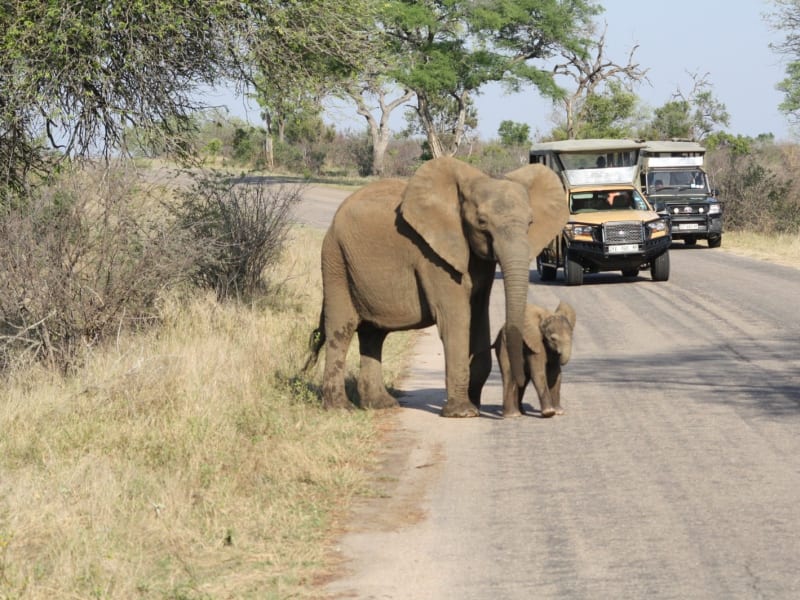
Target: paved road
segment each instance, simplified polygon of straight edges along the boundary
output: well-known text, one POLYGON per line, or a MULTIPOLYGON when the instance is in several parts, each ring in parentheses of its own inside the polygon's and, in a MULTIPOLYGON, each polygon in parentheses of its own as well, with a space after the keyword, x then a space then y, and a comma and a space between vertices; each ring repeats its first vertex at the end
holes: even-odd
MULTIPOLYGON (((572 361, 564 370, 563 398, 567 414, 547 421, 534 416, 500 420, 500 383, 496 368, 484 392, 482 418, 448 421, 437 416, 444 397, 441 347, 433 331, 422 334, 403 400, 405 407, 388 416, 396 431, 388 437, 385 470, 377 477, 383 496, 361 503, 336 549, 342 560, 341 575, 321 591, 330 598, 389 599, 672 598, 713 599, 800 598, 800 319, 800 270, 771 265, 703 247, 685 249, 677 243, 671 252, 671 281, 654 284, 647 273, 628 283, 613 273, 589 276, 581 287, 540 283, 533 272, 530 299, 553 308, 561 298, 573 304, 578 316, 572 361)), ((493 328, 502 322, 502 285, 493 292, 493 328)), ((528 389, 525 399, 535 405, 535 391, 528 389)))

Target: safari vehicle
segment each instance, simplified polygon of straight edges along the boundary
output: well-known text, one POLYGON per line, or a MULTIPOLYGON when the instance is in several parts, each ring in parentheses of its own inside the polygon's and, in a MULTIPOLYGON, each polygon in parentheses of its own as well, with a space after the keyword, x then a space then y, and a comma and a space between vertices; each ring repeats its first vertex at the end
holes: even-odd
POLYGON ((562 232, 547 245, 537 258, 537 269, 543 281, 555 280, 559 268, 563 268, 567 286, 583 284, 584 274, 618 270, 626 277, 636 277, 641 269, 649 268, 653 281, 668 281, 670 266, 668 251, 671 243, 668 217, 656 213, 638 188, 639 154, 643 144, 631 140, 594 139, 553 142, 534 145, 530 152, 530 162, 547 165, 561 175, 571 216, 562 232))
POLYGON ((671 218, 671 234, 673 239, 681 239, 688 245, 695 245, 698 239, 706 239, 709 249, 721 246, 723 227, 723 206, 709 184, 709 179, 704 169, 705 148, 697 142, 678 140, 665 141, 646 141, 640 156, 641 160, 640 185, 650 203, 660 211, 667 211, 671 218))

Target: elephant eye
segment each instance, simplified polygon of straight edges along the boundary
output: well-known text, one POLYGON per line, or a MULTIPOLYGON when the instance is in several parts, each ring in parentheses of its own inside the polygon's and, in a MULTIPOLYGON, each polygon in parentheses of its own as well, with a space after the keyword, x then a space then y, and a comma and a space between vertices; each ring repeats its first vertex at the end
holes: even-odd
POLYGON ((481 215, 479 214, 477 218, 477 224, 480 229, 484 229, 488 228, 489 223, 487 218, 485 215, 481 215))

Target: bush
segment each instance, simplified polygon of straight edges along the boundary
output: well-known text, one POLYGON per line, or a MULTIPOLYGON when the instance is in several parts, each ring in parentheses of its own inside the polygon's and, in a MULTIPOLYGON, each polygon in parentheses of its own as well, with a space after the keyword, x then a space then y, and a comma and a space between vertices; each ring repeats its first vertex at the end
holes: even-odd
POLYGON ((762 147, 758 146, 749 151, 743 152, 731 147, 724 147, 714 151, 709 160, 715 186, 719 189, 720 200, 724 202, 724 226, 728 229, 738 231, 748 231, 764 234, 800 232, 800 204, 793 188, 795 184, 792 178, 793 169, 785 164, 775 146, 762 147))
POLYGON ((249 297, 266 287, 261 275, 265 268, 274 264, 280 257, 290 225, 290 211, 301 199, 303 186, 296 184, 288 185, 273 183, 263 178, 234 180, 224 179, 219 176, 207 175, 200 178, 192 188, 182 193, 180 202, 175 211, 182 228, 193 238, 195 247, 203 248, 192 276, 196 283, 214 290, 219 300, 235 297, 249 297))
POLYGON ((0 248, 0 368, 31 360, 40 360, 66 371, 80 359, 82 353, 126 327, 140 327, 158 320, 156 304, 163 290, 186 280, 194 257, 180 231, 137 186, 129 173, 116 170, 108 172, 73 172, 34 192, 21 204, 0 214, 0 233, 4 241, 0 248))

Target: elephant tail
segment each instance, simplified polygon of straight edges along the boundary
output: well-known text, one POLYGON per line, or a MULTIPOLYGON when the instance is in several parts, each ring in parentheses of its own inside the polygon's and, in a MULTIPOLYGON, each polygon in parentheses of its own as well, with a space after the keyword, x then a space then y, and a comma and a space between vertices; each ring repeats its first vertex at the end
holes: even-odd
POLYGON ((316 365, 320 352, 326 340, 324 329, 324 312, 320 312, 319 326, 313 331, 310 337, 308 346, 309 354, 303 368, 303 372, 306 372, 316 365))

